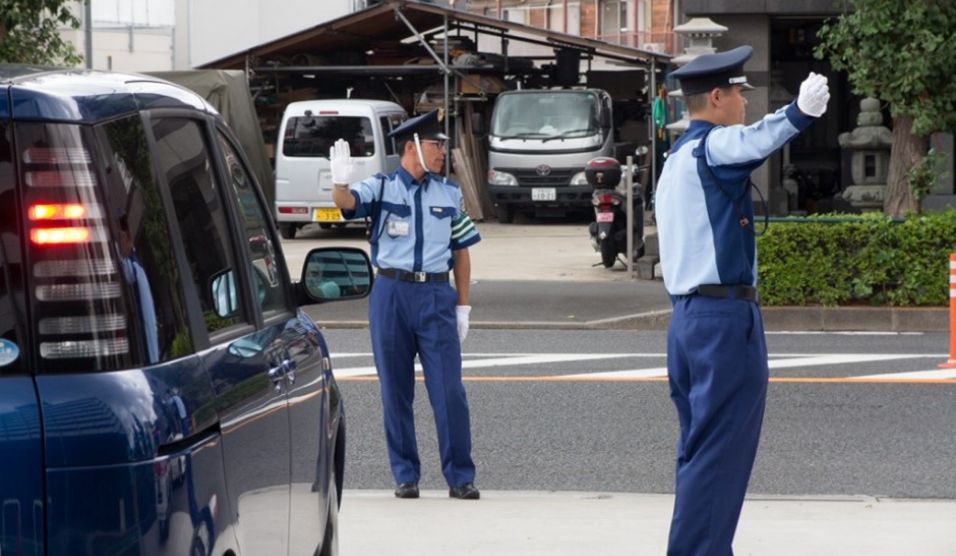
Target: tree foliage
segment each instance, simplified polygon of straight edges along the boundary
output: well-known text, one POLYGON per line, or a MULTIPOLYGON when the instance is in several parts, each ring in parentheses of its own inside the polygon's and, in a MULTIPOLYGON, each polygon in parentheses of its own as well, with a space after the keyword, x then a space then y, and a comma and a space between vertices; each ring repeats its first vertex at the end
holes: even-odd
POLYGON ((856 94, 875 97, 887 102, 894 117, 906 115, 913 117, 913 133, 923 136, 935 131, 956 130, 956 17, 956 0, 849 0, 849 12, 825 23, 819 33, 822 42, 815 51, 818 58, 828 57, 835 69, 848 71, 850 82, 856 94))
POLYGON ((17 63, 41 65, 76 65, 82 62, 82 58, 71 43, 64 40, 58 30, 63 27, 79 28, 80 22, 69 9, 70 0, 0 0, 0 63, 17 63))
POLYGON ((927 136, 934 131, 956 131, 956 0, 848 0, 844 14, 824 23, 818 35, 821 41, 814 54, 819 58, 828 58, 835 69, 846 71, 855 94, 877 98, 887 104, 893 119, 894 135, 884 207, 886 213, 897 216, 918 210, 918 201, 910 184, 913 168, 918 167, 928 148, 927 136))

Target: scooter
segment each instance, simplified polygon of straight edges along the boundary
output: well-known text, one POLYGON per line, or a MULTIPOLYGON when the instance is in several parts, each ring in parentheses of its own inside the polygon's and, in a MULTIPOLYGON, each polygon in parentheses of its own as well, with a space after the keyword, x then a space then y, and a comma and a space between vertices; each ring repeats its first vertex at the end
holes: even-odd
MULTIPOLYGON (((615 158, 599 157, 586 162, 585 175, 588 182, 594 189, 591 200, 595 211, 595 221, 589 224, 589 230, 592 247, 601 254, 601 264, 607 268, 613 267, 620 254, 622 262, 626 265, 627 235, 626 194, 620 190, 622 171, 621 165, 615 158)), ((644 255, 643 228, 644 204, 641 185, 635 180, 633 187, 633 245, 632 260, 636 260, 644 255)))

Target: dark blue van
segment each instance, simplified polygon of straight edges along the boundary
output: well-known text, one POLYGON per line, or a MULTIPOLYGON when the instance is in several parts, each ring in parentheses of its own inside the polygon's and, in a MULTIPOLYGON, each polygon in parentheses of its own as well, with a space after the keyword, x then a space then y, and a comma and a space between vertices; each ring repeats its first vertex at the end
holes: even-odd
POLYGON ((345 425, 342 400, 332 374, 328 347, 314 323, 298 308, 306 303, 367 296, 372 276, 368 258, 360 250, 326 248, 310 251, 296 282, 291 281, 267 204, 232 133, 206 101, 186 89, 146 76, 0 65, 0 503, 0 554, 35 555, 187 554, 192 555, 337 554, 337 517, 344 467, 345 425))

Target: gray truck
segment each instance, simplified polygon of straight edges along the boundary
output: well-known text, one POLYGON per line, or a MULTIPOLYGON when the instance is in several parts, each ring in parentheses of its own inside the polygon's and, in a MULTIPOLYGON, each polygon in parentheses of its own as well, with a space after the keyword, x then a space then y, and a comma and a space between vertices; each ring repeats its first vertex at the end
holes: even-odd
POLYGON ((536 216, 563 216, 570 212, 586 212, 591 210, 592 189, 585 178, 584 169, 586 161, 599 156, 617 157, 627 147, 615 142, 611 96, 601 89, 566 89, 562 90, 519 90, 502 93, 497 97, 489 130, 488 146, 489 160, 488 186, 498 220, 505 223, 511 222, 516 212, 532 213, 536 216))

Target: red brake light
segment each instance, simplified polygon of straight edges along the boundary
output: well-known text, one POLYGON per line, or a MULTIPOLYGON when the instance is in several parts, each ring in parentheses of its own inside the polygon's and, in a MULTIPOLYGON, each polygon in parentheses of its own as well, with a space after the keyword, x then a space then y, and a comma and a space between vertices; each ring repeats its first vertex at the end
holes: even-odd
POLYGON ((76 219, 82 219, 87 217, 87 209, 83 205, 77 204, 34 204, 29 209, 28 213, 30 221, 49 220, 76 219))
POLYGON ((84 243, 89 242, 92 235, 90 229, 86 227, 61 227, 57 228, 36 228, 30 231, 30 236, 33 243, 39 245, 58 245, 84 243))
POLYGON ((318 115, 338 115, 338 111, 334 110, 320 110, 318 115))

